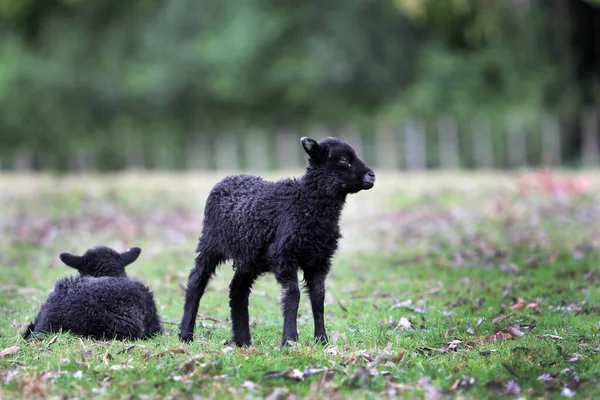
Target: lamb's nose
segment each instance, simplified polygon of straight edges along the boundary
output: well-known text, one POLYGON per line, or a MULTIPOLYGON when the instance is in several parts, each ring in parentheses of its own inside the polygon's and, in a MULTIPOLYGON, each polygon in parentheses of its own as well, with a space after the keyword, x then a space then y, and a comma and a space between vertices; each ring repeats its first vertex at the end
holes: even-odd
POLYGON ((372 171, 368 171, 366 175, 364 179, 366 180, 364 181, 375 182, 375 173, 372 171))

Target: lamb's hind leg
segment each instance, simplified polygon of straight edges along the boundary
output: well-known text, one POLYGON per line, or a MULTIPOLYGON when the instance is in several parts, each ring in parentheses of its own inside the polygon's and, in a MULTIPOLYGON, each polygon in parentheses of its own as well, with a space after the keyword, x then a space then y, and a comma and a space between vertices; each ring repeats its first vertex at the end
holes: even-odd
POLYGON ((239 347, 251 345, 251 338, 249 324, 248 301, 252 286, 257 276, 253 271, 249 271, 244 265, 237 268, 230 284, 230 304, 232 328, 232 338, 234 343, 239 347))
POLYGON ((205 291, 207 284, 214 274, 217 266, 224 261, 224 257, 220 253, 212 251, 201 238, 197 250, 199 253, 195 260, 195 266, 190 273, 185 297, 184 312, 180 326, 180 339, 184 341, 192 341, 196 318, 200 301, 205 291))

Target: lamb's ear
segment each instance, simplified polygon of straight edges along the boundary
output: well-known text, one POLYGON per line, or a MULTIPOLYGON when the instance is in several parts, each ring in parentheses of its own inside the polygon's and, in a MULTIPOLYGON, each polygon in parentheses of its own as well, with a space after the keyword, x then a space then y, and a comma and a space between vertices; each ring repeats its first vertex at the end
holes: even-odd
POLYGON ((309 137, 302 137, 300 141, 305 151, 313 161, 317 163, 321 163, 325 161, 327 157, 327 150, 322 146, 315 140, 309 137))
POLYGON ((79 269, 83 264, 83 257, 75 255, 68 253, 61 253, 59 257, 60 257, 61 261, 68 266, 79 270, 79 269))
POLYGON ((124 267, 130 264, 136 260, 139 256, 141 252, 141 248, 137 247, 133 247, 120 254, 123 262, 122 266, 124 267))

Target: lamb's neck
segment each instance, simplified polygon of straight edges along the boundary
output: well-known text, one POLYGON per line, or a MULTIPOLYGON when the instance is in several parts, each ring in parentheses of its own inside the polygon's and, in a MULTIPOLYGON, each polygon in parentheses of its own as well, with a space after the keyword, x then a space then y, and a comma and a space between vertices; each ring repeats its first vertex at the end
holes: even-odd
POLYGON ((334 194, 330 193, 324 188, 320 184, 318 177, 313 177, 307 174, 305 174, 298 182, 301 191, 306 202, 308 202, 314 213, 314 217, 330 221, 338 222, 341 216, 341 213, 346 200, 346 194, 334 194))

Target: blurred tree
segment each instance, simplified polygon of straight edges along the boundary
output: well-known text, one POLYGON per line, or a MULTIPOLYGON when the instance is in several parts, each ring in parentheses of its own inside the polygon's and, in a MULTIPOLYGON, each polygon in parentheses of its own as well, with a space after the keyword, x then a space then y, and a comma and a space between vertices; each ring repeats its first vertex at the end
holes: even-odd
MULTIPOLYGON (((128 2, 80 0, 2 0, 0 14, 0 153, 24 146, 37 153, 59 154, 59 168, 68 164, 62 159, 74 149, 94 149, 99 167, 120 168, 124 157, 110 145, 124 138, 154 155, 167 143, 175 148, 199 132, 210 133, 247 124, 265 127, 319 123, 337 124, 367 121, 382 115, 392 121, 435 117, 443 112, 468 120, 480 114, 499 119, 514 115, 534 122, 547 109, 573 120, 579 105, 599 102, 598 10, 597 0, 518 0, 502 2, 485 0, 309 0, 302 2, 266 0, 133 0, 128 2)), ((153 163, 153 155, 143 162, 153 163)))

